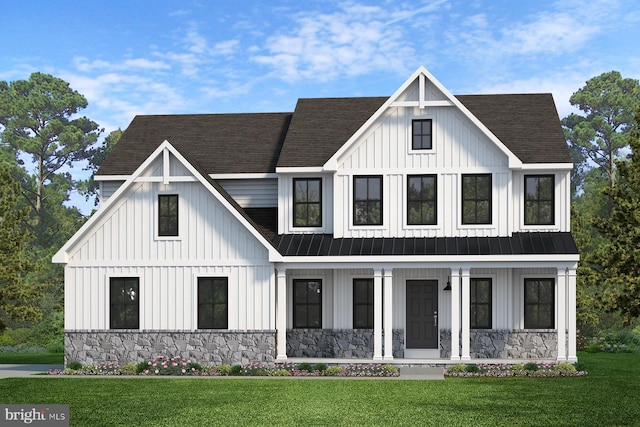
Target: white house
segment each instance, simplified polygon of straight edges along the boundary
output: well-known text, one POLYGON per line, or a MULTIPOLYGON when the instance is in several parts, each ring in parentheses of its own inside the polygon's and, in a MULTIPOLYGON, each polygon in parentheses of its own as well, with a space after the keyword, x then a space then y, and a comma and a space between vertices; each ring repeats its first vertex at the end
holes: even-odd
POLYGON ((136 116, 95 178, 101 184, 100 208, 52 259, 65 265, 65 359, 91 363, 108 360, 124 363, 144 360, 159 354, 179 354, 204 363, 276 362, 299 357, 384 360, 413 359, 450 361, 480 359, 551 359, 576 362, 575 277, 579 254, 570 233, 570 157, 552 97, 547 94, 454 96, 422 66, 391 97, 300 99, 293 113, 136 116))

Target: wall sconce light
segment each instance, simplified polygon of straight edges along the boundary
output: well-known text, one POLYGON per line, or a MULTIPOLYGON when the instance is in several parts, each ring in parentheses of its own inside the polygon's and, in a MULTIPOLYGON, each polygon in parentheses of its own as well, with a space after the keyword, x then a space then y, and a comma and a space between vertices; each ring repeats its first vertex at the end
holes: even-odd
POLYGON ((442 290, 447 291, 451 291, 451 286, 450 277, 449 275, 446 283, 446 287, 442 290))

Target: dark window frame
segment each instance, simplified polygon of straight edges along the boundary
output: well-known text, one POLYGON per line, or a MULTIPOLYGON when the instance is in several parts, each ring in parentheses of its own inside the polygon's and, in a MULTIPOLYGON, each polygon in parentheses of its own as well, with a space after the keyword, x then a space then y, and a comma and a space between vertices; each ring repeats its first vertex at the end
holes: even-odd
POLYGON ((293 279, 293 329, 322 329, 322 279, 293 279), (317 318, 309 319, 316 313, 317 318), (304 293, 304 298, 301 297, 304 293))
POLYGON ((374 329, 374 283, 373 278, 353 278, 353 329, 374 329), (362 320, 363 311, 366 317, 362 320))
POLYGON ((228 329, 229 315, 229 296, 228 277, 198 277, 197 284, 197 315, 198 329, 228 329), (204 287, 210 287, 211 298, 206 298, 204 287), (223 291, 223 301, 215 299, 220 296, 219 291, 223 291), (221 313, 218 319, 215 312, 221 313), (201 301, 204 299, 211 299, 207 301, 201 301), (210 317, 206 316, 210 312, 210 317))
POLYGON ((492 297, 493 287, 491 278, 470 278, 470 329, 492 329, 492 319, 493 315, 492 308, 492 297), (478 286, 483 283, 488 284, 488 301, 478 301, 478 286), (480 313, 486 313, 487 317, 486 319, 481 319, 480 313), (484 310, 479 310, 479 308, 484 308, 484 310))
POLYGON ((110 329, 140 329, 140 281, 139 277, 111 277, 109 281, 110 329))
POLYGON ((179 236, 179 198, 178 194, 158 194, 158 236, 163 237, 175 237, 179 236), (175 200, 175 203, 171 204, 171 200, 175 200))
POLYGON ((412 150, 433 150, 433 119, 413 119, 412 122, 412 150), (428 129, 424 126, 428 122, 428 129))
POLYGON ((381 175, 358 175, 353 177, 353 226, 372 226, 383 225, 383 192, 383 180, 381 175), (358 190, 358 181, 366 179, 366 185, 367 191, 366 198, 359 198, 357 188, 358 190), (378 181, 379 185, 379 198, 370 198, 376 196, 370 194, 371 190, 370 183, 374 180, 378 181), (372 212, 376 204, 379 205, 379 218, 376 222, 375 216, 372 212))
POLYGON ((322 178, 293 178, 293 227, 322 227, 322 178), (309 201, 309 182, 318 182, 318 201, 309 201), (317 206, 318 212, 318 224, 310 224, 309 208, 313 206, 317 206), (306 200, 302 201, 298 201, 298 191, 297 193, 298 183, 306 182, 306 188, 305 192, 306 200), (298 224, 298 207, 303 207, 306 212, 304 216, 305 220, 305 224, 298 224))
POLYGON ((489 174, 462 174, 461 193, 461 210, 461 221, 463 225, 488 225, 492 224, 492 199, 493 191, 492 174, 488 173, 489 174), (479 181, 488 179, 487 197, 484 198, 479 195, 479 181), (479 218, 479 205, 482 203, 487 203, 487 218, 479 218), (475 191, 473 195, 467 194, 469 190, 468 186, 465 182, 472 177, 475 181, 474 187, 475 191), (473 208, 472 210, 474 214, 472 220, 466 217, 467 207, 468 204, 473 204, 473 208))
POLYGON ((407 175, 407 225, 437 225, 437 202, 438 196, 437 179, 437 175, 433 174, 424 174, 420 175, 407 175), (433 179, 433 198, 421 198, 425 190, 424 185, 425 179, 433 179), (411 183, 412 179, 420 179, 420 189, 418 189, 418 197, 412 199, 411 192, 411 183), (412 205, 419 205, 420 217, 420 221, 412 221, 411 216, 411 211, 412 205), (424 219, 425 215, 425 204, 431 204, 433 212, 433 219, 430 221, 424 219))
POLYGON ((555 225, 555 175, 551 174, 544 174, 542 175, 524 175, 524 225, 555 225), (540 189, 540 183, 542 179, 550 179, 551 181, 550 198, 543 198, 541 194, 545 192, 540 189), (541 213, 543 205, 550 205, 550 216, 548 220, 542 220, 541 213), (535 197, 530 199, 529 196, 529 186, 531 180, 536 180, 535 197), (535 210, 535 214, 533 218, 529 218, 530 206, 535 210))
POLYGON ((555 279, 551 278, 524 278, 524 329, 555 329, 555 279), (530 293, 534 294, 535 294, 535 301, 531 301, 529 297, 530 294, 528 286, 536 286, 536 289, 530 293), (545 308, 550 318, 546 319, 542 319, 541 308, 545 308), (543 284, 549 287, 548 292, 544 294, 543 284))

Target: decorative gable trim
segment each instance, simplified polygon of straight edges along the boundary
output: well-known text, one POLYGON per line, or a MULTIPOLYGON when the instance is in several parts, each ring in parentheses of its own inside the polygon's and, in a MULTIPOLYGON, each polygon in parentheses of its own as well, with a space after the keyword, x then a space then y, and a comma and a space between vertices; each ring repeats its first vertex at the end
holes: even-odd
POLYGON ((241 222, 251 234, 263 244, 268 251, 270 261, 276 261, 280 259, 280 255, 271 244, 240 211, 238 206, 229 201, 230 197, 224 197, 224 190, 208 176, 204 174, 176 149, 169 141, 165 140, 154 151, 136 170, 132 175, 128 176, 126 180, 103 205, 67 242, 52 258, 53 263, 69 263, 69 254, 76 244, 80 243, 85 235, 106 215, 128 189, 137 182, 160 182, 166 184, 173 182, 199 182, 237 219, 241 222), (172 155, 177 160, 192 174, 178 176, 170 174, 170 159, 172 155), (143 173, 159 158, 163 159, 162 176, 143 176, 143 173))
POLYGON ((445 87, 430 73, 422 65, 404 83, 343 145, 324 165, 324 170, 333 172, 337 171, 338 160, 386 111, 389 107, 416 107, 423 108, 431 106, 455 106, 497 146, 508 158, 509 169, 518 169, 522 168, 522 161, 512 152, 478 119, 445 87), (448 99, 444 100, 430 101, 426 100, 424 94, 427 80, 431 82, 448 99), (399 101, 399 97, 418 79, 420 90, 419 101, 399 101))

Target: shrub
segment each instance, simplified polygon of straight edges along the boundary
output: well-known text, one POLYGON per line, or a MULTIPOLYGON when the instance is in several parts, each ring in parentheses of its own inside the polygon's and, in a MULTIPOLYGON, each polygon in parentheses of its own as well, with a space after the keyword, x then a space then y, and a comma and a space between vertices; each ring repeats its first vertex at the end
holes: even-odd
POLYGON ((524 363, 519 363, 512 365, 510 368, 511 371, 523 371, 524 369, 524 363))
POLYGON ((240 376, 242 373, 243 367, 240 365, 235 365, 233 366, 232 366, 230 371, 230 375, 235 376, 240 376))
POLYGON ((138 372, 138 366, 139 364, 134 363, 136 362, 133 362, 126 364, 119 369, 121 375, 136 375, 138 372))
POLYGON ((274 371, 273 375, 276 376, 290 376, 292 375, 290 371, 286 370, 288 369, 281 368, 274 371))
POLYGON ((587 370, 587 365, 583 362, 578 361, 578 362, 575 363, 574 366, 576 369, 576 371, 586 372, 587 370))
POLYGON ((575 373, 577 370, 575 366, 569 363, 564 362, 566 363, 560 363, 554 366, 554 370, 563 373, 575 373))
POLYGON ((398 374, 398 369, 396 366, 389 364, 385 364, 383 367, 383 369, 386 373, 393 374, 398 374))
POLYGON ((151 364, 151 362, 143 361, 136 364, 136 373, 139 374, 143 373, 146 369, 148 369, 151 364))
POLYGON ((296 368, 297 370, 302 371, 312 372, 313 371, 313 367, 310 363, 306 362, 305 362, 298 364, 296 368))
POLYGON ((523 367, 523 370, 533 372, 538 371, 539 367, 535 362, 528 362, 530 363, 526 363, 523 367))
POLYGON ((343 367, 337 366, 330 366, 324 371, 324 375, 329 376, 338 376, 343 375, 344 371, 343 367))
POLYGON ((448 372, 457 373, 466 372, 467 366, 467 365, 460 363, 462 364, 457 364, 453 365, 448 368, 448 372))
POLYGON ((66 367, 69 369, 74 370, 76 371, 81 369, 83 364, 78 361, 70 361, 67 365, 66 367))
POLYGON ((590 353, 595 353, 602 352, 603 350, 601 344, 593 342, 589 344, 584 348, 584 350, 585 352, 590 353))
POLYGON ((478 366, 473 364, 470 364, 465 366, 465 371, 471 373, 476 373, 480 371, 479 367, 478 366))
POLYGON ((55 343, 51 343, 48 345, 46 347, 47 352, 52 353, 64 353, 64 344, 59 342, 53 342, 55 343))
POLYGON ((315 367, 314 365, 313 370, 322 372, 326 370, 327 369, 327 365, 323 363, 317 363, 319 364, 315 364, 315 367))
POLYGON ((214 368, 216 373, 217 374, 221 376, 227 376, 231 375, 232 369, 231 365, 226 364, 222 364, 224 365, 217 366, 214 368))

